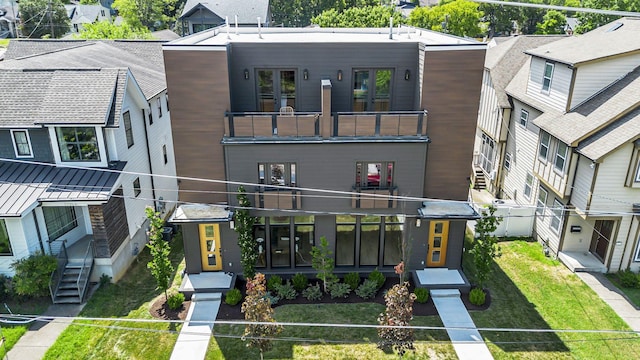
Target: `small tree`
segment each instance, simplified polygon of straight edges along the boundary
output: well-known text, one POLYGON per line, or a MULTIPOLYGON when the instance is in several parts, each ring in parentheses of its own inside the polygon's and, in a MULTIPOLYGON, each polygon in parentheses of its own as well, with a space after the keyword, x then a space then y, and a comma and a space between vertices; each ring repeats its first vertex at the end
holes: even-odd
POLYGON ((481 218, 476 221, 475 230, 475 238, 473 246, 470 252, 473 256, 473 260, 476 270, 475 277, 479 287, 482 288, 489 277, 493 269, 493 260, 501 255, 501 251, 497 241, 497 237, 491 234, 497 229, 497 227, 502 220, 501 216, 497 218, 494 214, 496 210, 495 206, 489 206, 481 211, 481 218))
POLYGON ((49 289, 49 283, 52 272, 57 268, 57 261, 55 256, 43 254, 38 251, 36 254, 17 260, 10 265, 15 270, 15 274, 13 278, 13 288, 16 294, 23 296, 31 296, 35 297, 48 295, 49 289))
MULTIPOLYGON (((266 293, 265 276, 258 272, 253 278, 247 279, 245 300, 242 305, 241 311, 245 314, 245 320, 252 322, 257 322, 264 323, 275 322, 273 315, 274 312, 269 299, 265 297, 266 293)), ((247 324, 242 337, 243 342, 248 340, 247 347, 254 347, 259 349, 261 359, 264 359, 264 352, 270 350, 272 346, 270 338, 277 335, 283 330, 282 326, 265 324, 247 324)))
POLYGON ((145 209, 146 215, 150 222, 150 225, 148 233, 149 237, 149 242, 147 246, 150 250, 152 258, 147 265, 156 281, 158 289, 162 290, 165 295, 165 300, 169 300, 167 291, 170 284, 170 279, 174 269, 169 257, 170 253, 170 247, 168 242, 163 239, 162 235, 163 225, 163 221, 160 217, 160 213, 154 211, 150 206, 145 209))
POLYGON ((257 247, 258 245, 256 240, 253 236, 253 226, 256 222, 256 218, 250 215, 249 209, 251 205, 244 188, 241 185, 238 189, 237 199, 240 207, 235 211, 235 230, 238 234, 238 244, 240 248, 241 256, 241 264, 243 268, 243 273, 246 279, 254 278, 255 273, 255 266, 258 258, 257 247))
POLYGON ((394 285, 385 295, 386 311, 378 316, 378 321, 380 325, 388 326, 407 327, 405 328, 396 328, 384 327, 378 328, 378 333, 380 340, 378 343, 378 347, 383 350, 392 349, 402 356, 409 350, 414 350, 414 330, 408 327, 412 318, 412 306, 417 296, 410 292, 408 286, 408 282, 404 283, 394 285))
POLYGON ((311 249, 312 262, 312 266, 317 272, 317 278, 323 281, 323 290, 326 294, 328 291, 328 285, 336 281, 336 277, 333 273, 334 266, 333 253, 329 248, 326 237, 322 236, 320 240, 320 245, 316 246, 311 249))

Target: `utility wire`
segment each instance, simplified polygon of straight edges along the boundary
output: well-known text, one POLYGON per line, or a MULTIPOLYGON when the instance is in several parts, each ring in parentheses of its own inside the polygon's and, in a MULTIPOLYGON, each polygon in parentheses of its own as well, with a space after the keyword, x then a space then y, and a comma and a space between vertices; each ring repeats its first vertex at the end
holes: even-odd
POLYGON ((627 11, 607 10, 589 8, 573 7, 562 6, 542 4, 536 4, 524 2, 514 2, 495 0, 470 0, 475 2, 492 4, 499 5, 503 5, 521 7, 526 7, 535 8, 556 10, 574 12, 595 13, 599 14, 619 16, 636 17, 640 17, 640 13, 627 11))

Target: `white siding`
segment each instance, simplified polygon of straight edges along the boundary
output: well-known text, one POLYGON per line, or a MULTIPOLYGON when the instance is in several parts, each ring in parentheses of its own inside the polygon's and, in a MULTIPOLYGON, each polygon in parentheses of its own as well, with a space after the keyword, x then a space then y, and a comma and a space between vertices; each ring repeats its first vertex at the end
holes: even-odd
POLYGON ((591 193, 591 186, 595 167, 590 159, 583 156, 579 156, 577 170, 573 187, 571 194, 571 205, 575 206, 581 213, 585 213, 588 206, 591 193))
POLYGON ((595 223, 595 220, 582 218, 573 212, 568 212, 567 215, 568 216, 566 229, 564 232, 564 238, 562 250, 566 252, 571 251, 588 252, 590 247, 591 240, 595 223), (580 226, 581 228, 580 232, 570 232, 571 226, 580 226))
MULTIPOLYGON (((564 201, 560 198, 549 189, 546 187, 544 188, 548 191, 546 205, 541 215, 536 216, 535 231, 535 236, 539 242, 547 243, 555 255, 559 250, 560 237, 563 231, 564 217, 569 216, 570 212, 565 212, 563 218, 561 218, 558 230, 553 229, 551 226, 552 219, 554 218, 554 213, 552 212, 552 208, 556 199, 564 205, 564 201)), ((535 199, 533 199, 534 203, 536 201, 540 190, 539 191, 539 186, 534 189, 534 193, 535 199)))
POLYGON ((478 127, 497 142, 499 141, 500 133, 500 126, 502 122, 502 113, 499 107, 496 93, 493 87, 489 71, 485 69, 483 77, 478 118, 478 127))
POLYGON ((529 78, 527 89, 527 94, 548 105, 560 111, 565 111, 567 104, 572 74, 572 70, 567 65, 560 63, 554 63, 554 69, 549 92, 542 92, 542 86, 544 71, 546 60, 535 57, 531 57, 531 62, 529 78))
POLYGON ((567 154, 565 160, 564 170, 561 172, 555 168, 555 159, 559 141, 555 138, 551 136, 550 144, 546 160, 538 158, 539 144, 537 144, 536 153, 537 160, 534 164, 534 170, 537 175, 553 188, 549 189, 552 190, 559 194, 568 195, 571 189, 568 185, 572 179, 572 175, 575 168, 576 161, 573 153, 572 148, 568 147, 567 154))
POLYGON ((40 250, 39 240, 35 231, 32 213, 30 213, 21 218, 4 218, 11 245, 12 255, 6 255, 0 256, 0 273, 9 276, 13 276, 15 272, 10 265, 15 261, 33 254, 40 250))

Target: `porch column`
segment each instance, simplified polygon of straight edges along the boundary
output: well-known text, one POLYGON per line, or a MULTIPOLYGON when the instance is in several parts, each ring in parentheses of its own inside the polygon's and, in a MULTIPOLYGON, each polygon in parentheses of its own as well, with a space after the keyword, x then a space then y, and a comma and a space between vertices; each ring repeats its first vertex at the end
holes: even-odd
POLYGON ((331 116, 331 89, 332 87, 330 79, 323 79, 321 82, 321 101, 322 113, 320 119, 320 131, 322 138, 328 138, 332 136, 333 130, 333 120, 331 116))

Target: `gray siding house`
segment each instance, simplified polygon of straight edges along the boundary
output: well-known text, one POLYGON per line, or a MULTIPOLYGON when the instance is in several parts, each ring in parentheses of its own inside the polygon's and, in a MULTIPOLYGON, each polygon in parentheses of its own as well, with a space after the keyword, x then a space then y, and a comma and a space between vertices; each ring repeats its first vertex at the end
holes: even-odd
POLYGON ((198 0, 187 0, 183 11, 178 20, 182 22, 183 28, 185 32, 184 35, 188 35, 223 25, 228 21, 232 26, 250 26, 255 27, 259 25, 263 27, 268 27, 271 22, 271 16, 269 4, 269 0, 222 0, 214 2, 210 2, 198 0))

